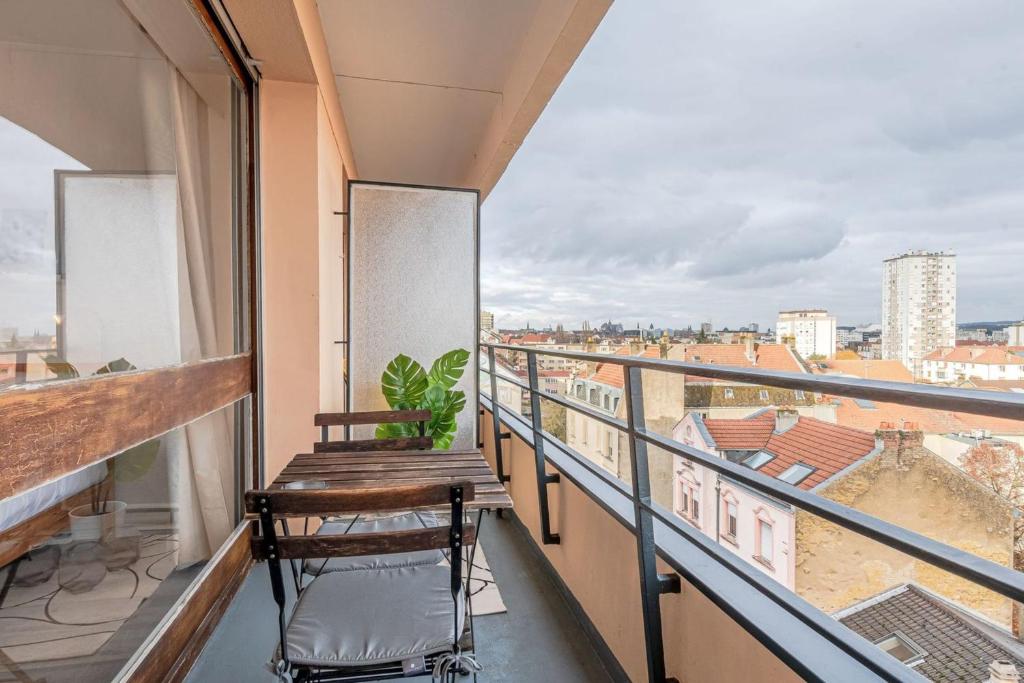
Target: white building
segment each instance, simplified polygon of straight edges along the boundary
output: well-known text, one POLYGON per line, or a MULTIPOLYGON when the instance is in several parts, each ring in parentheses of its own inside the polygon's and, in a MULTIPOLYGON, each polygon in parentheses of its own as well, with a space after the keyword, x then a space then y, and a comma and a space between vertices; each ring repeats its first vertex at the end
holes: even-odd
POLYGON ((776 327, 776 342, 782 344, 789 344, 803 357, 819 356, 830 359, 835 354, 837 339, 836 318, 822 309, 780 311, 776 327))
POLYGON ((955 255, 951 253, 915 251, 885 260, 882 288, 882 359, 898 359, 919 378, 923 374, 922 359, 937 348, 956 346, 956 268, 955 255))
POLYGON ((480 329, 483 331, 489 331, 494 330, 494 325, 495 321, 493 312, 481 310, 480 315, 480 329))
POLYGON ((1003 330, 1007 337, 1006 343, 1010 346, 1024 346, 1024 322, 1019 322, 1009 326, 1003 330))
POLYGON ((1004 346, 962 346, 939 348, 922 358, 922 377, 929 382, 948 383, 974 378, 999 381, 1017 381, 1024 380, 1024 358, 1011 352, 1004 346))

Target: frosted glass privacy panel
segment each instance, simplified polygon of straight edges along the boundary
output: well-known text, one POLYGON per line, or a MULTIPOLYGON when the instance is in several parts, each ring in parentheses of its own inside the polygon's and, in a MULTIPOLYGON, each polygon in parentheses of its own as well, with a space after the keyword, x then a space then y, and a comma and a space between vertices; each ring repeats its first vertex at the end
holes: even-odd
POLYGON ((62 338, 60 353, 83 375, 91 374, 102 365, 122 357, 139 369, 180 363, 179 245, 177 215, 177 182, 174 174, 112 174, 80 172, 59 174, 58 240, 59 290, 59 333, 62 338))
MULTIPOLYGON (((467 405, 458 418, 458 431, 452 448, 473 448, 477 442, 477 379, 478 305, 477 193, 463 190, 430 189, 355 182, 350 184, 349 348, 350 410, 362 411, 388 408, 380 390, 380 377, 388 362, 402 352, 428 368, 436 357, 457 347, 471 352, 467 369, 456 388, 466 392, 467 405)), ((368 438, 373 428, 354 429, 354 438, 368 438)))

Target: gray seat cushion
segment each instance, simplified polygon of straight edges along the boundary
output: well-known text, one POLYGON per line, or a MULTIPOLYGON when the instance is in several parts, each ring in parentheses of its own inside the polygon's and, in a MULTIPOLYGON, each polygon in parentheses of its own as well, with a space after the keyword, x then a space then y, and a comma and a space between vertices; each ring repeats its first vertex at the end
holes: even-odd
POLYGON ((450 569, 445 564, 370 571, 352 571, 325 573, 314 579, 301 595, 287 628, 288 656, 294 664, 318 667, 348 667, 395 662, 414 657, 446 651, 452 648, 456 632, 455 615, 457 609, 460 616, 458 632, 463 630, 465 609, 464 597, 460 591, 458 608, 450 592, 450 569))
MULTIPOLYGON (((441 550, 435 549, 383 555, 343 557, 325 559, 311 558, 305 559, 304 570, 307 574, 316 575, 333 572, 361 570, 374 570, 418 566, 437 565, 445 559, 441 550)), ((330 521, 322 524, 316 535, 345 534, 347 528, 349 534, 375 533, 434 527, 441 525, 433 512, 407 512, 396 515, 360 518, 349 530, 349 521, 330 521)))

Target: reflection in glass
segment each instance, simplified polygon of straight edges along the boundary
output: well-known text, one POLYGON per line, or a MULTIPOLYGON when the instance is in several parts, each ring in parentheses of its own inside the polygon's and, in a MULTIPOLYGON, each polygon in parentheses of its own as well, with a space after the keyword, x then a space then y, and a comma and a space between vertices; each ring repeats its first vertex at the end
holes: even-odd
POLYGON ((185 4, 105 0, 83 3, 13 0, 0 10, 0 165, 0 388, 31 381, 90 375, 113 362, 142 369, 231 354, 235 351, 233 236, 237 220, 232 194, 240 151, 232 148, 232 135, 242 111, 241 93, 220 53, 185 4))
POLYGON ((153 630, 235 527, 237 494, 234 434, 235 406, 230 406, 59 480, 0 502, 0 681, 13 674, 54 683, 65 681, 109 681, 153 630))

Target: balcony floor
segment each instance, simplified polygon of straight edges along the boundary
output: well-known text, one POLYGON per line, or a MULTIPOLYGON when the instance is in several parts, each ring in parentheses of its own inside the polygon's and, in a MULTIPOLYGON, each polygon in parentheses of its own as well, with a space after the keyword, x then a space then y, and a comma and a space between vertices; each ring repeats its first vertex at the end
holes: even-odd
MULTIPOLYGON (((595 683, 614 680, 604 668, 593 645, 545 570, 535 564, 529 542, 512 520, 489 515, 484 518, 481 530, 481 542, 508 610, 505 614, 476 617, 477 658, 484 668, 479 677, 481 683, 544 681, 595 683)), ((277 645, 276 610, 271 595, 265 564, 260 564, 247 578, 186 680, 190 683, 204 683, 239 680, 273 683, 276 679, 265 666, 277 645)), ((405 679, 411 681, 430 681, 429 676, 405 679)))

